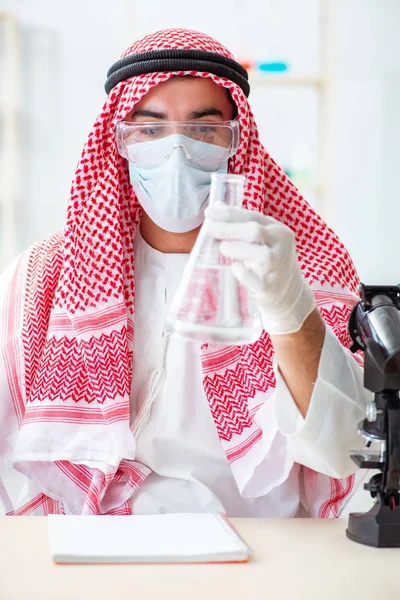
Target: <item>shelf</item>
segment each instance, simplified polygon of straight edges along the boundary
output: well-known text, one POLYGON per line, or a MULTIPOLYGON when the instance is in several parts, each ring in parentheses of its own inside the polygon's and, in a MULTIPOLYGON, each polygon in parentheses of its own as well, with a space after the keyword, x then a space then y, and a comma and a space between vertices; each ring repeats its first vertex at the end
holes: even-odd
POLYGON ((276 85, 299 86, 310 86, 319 88, 322 87, 328 83, 328 79, 323 77, 313 76, 307 76, 285 75, 286 74, 279 75, 265 74, 258 72, 253 72, 249 71, 249 81, 250 85, 276 85))
POLYGON ((4 103, 0 102, 0 113, 7 114, 7 115, 16 113, 17 111, 17 106, 9 103, 4 103))
POLYGON ((0 11, 0 21, 4 21, 15 22, 15 17, 13 13, 8 12, 4 11, 0 11))

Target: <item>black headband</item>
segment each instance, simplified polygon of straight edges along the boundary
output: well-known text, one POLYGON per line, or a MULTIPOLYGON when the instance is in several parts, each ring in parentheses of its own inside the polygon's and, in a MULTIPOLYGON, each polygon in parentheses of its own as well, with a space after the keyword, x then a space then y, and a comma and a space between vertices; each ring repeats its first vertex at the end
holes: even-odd
POLYGON ((187 49, 166 49, 164 50, 155 50, 128 56, 114 63, 108 71, 105 86, 105 90, 107 94, 120 82, 135 76, 148 73, 178 71, 191 71, 208 72, 218 76, 226 78, 239 85, 248 98, 250 90, 248 74, 245 68, 235 61, 213 52, 187 49))

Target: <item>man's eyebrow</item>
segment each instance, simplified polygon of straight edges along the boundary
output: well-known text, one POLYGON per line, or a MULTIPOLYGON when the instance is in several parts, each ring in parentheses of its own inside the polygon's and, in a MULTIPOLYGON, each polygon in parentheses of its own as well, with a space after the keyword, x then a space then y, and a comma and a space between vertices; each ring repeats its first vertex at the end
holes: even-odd
POLYGON ((131 118, 134 118, 138 116, 142 117, 151 118, 162 120, 167 120, 167 115, 164 113, 154 111, 146 109, 140 109, 140 110, 135 111, 131 118))
POLYGON ((188 115, 189 120, 199 119, 203 117, 210 116, 215 116, 220 117, 222 120, 224 116, 221 110, 218 109, 213 107, 209 107, 211 108, 205 108, 200 110, 194 111, 188 115))
MULTIPOLYGON (((206 108, 194 111, 188 114, 188 120, 195 120, 200 119, 204 117, 211 116, 215 116, 221 119, 224 117, 222 111, 214 107, 206 108)), ((151 118, 159 120, 168 120, 168 117, 166 113, 159 112, 147 109, 140 109, 133 113, 131 118, 134 119, 137 117, 151 118)))

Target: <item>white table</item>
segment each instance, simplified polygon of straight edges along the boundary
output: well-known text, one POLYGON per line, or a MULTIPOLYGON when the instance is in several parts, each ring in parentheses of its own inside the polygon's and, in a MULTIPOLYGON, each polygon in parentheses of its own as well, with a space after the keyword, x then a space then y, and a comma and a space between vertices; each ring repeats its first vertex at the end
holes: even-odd
POLYGON ((47 519, 43 517, 0 517, 0 600, 7 600, 93 600, 165 600, 262 600, 345 600, 349 599, 376 600, 397 599, 400 594, 400 549, 376 549, 351 542, 345 535, 347 520, 289 519, 285 520, 265 519, 231 519, 234 525, 253 550, 254 558, 248 564, 153 565, 54 565, 50 558, 47 535, 47 519))

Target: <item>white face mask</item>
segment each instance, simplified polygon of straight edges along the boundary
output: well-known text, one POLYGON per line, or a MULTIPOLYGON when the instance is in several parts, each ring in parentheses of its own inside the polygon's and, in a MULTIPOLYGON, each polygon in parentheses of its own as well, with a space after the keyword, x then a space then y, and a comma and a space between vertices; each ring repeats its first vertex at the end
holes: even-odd
MULTIPOLYGON (((207 171, 193 167, 188 161, 191 139, 178 134, 169 137, 169 146, 172 150, 160 165, 150 168, 144 168, 133 162, 129 162, 130 179, 136 195, 142 207, 155 224, 168 232, 181 233, 190 231, 201 225, 204 220, 204 211, 208 203, 211 183, 211 173, 216 172, 227 172, 228 164, 227 159, 221 164, 221 153, 226 151, 221 147, 203 142, 196 142, 196 151, 199 152, 199 144, 202 144, 202 155, 207 157, 207 164, 211 170, 207 171)), ((154 145, 159 143, 165 145, 166 137, 158 142, 154 141, 150 142, 154 151, 154 145)))

